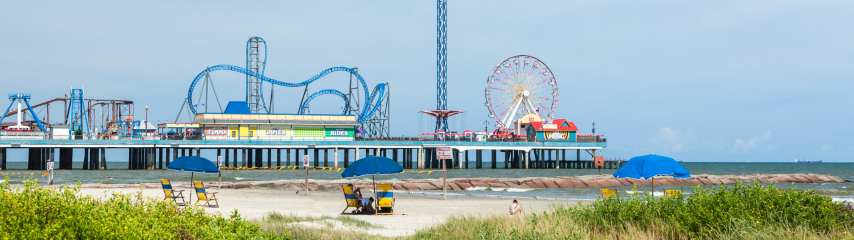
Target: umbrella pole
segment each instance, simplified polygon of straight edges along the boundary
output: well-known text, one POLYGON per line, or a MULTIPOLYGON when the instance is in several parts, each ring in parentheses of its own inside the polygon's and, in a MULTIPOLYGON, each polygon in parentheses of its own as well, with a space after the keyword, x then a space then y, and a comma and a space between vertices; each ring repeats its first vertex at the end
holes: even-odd
MULTIPOLYGON (((190 181, 191 185, 190 184, 191 188, 191 189, 195 189, 194 182, 194 172, 191 172, 191 183, 190 181)), ((192 196, 194 195, 190 194, 190 202, 192 202, 192 196)))
POLYGON ((651 183, 652 190, 652 194, 654 197, 654 177, 651 177, 651 179, 652 185, 651 183))
MULTIPOLYGON (((379 201, 378 197, 378 193, 377 188, 375 181, 375 176, 377 175, 372 175, 373 190, 375 194, 375 198, 374 204, 378 206, 378 201, 379 201)), ((376 212, 376 207, 374 211, 376 212)))

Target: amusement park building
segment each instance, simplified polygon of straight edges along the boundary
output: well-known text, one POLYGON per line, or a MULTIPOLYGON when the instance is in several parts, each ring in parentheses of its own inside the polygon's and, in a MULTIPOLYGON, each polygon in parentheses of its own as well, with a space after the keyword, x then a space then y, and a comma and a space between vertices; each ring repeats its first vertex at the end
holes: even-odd
MULTIPOLYGON (((350 141, 354 139, 356 126, 360 126, 355 116, 339 115, 295 114, 254 114, 249 112, 245 102, 230 102, 224 113, 201 113, 196 115, 194 123, 186 124, 184 131, 190 130, 192 133, 200 135, 201 139, 208 140, 267 140, 286 141, 290 140, 297 141, 350 141)), ((170 127, 166 123, 165 127, 170 127)))

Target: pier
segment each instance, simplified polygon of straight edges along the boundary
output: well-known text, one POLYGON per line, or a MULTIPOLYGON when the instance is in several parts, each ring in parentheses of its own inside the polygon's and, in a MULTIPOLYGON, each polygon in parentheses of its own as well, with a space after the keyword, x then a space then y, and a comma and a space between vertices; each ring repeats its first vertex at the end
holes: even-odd
MULTIPOLYGON (((0 167, 5 171, 9 149, 27 149, 28 170, 45 170, 48 162, 55 162, 56 169, 72 169, 73 149, 84 151, 82 170, 106 169, 107 149, 128 149, 128 169, 134 170, 149 169, 163 169, 174 159, 184 156, 200 156, 202 150, 214 150, 222 160, 222 167, 301 167, 303 156, 310 156, 310 167, 347 168, 351 162, 370 155, 388 157, 399 163, 406 169, 441 169, 443 161, 447 169, 479 169, 483 168, 526 169, 597 169, 592 159, 596 152, 606 147, 606 142, 475 142, 453 141, 239 141, 217 140, 45 140, 9 139, 0 141, 0 167), (442 161, 437 159, 436 150, 440 147, 450 147, 453 151, 453 159, 442 161)), ((617 169, 626 161, 605 161, 603 169, 617 169)))

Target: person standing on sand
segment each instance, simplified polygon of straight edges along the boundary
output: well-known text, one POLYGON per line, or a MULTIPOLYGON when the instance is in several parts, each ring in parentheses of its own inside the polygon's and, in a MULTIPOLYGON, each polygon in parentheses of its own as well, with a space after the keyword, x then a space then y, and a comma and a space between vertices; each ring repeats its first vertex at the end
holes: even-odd
POLYGON ((521 211, 521 206, 518 202, 518 201, 514 199, 511 205, 510 204, 509 213, 511 215, 513 215, 521 211))

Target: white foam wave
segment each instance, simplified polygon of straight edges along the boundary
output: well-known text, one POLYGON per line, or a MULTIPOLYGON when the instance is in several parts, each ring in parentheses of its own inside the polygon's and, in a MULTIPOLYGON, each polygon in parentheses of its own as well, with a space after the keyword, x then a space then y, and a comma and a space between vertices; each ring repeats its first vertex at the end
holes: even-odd
POLYGON ((513 188, 501 188, 481 187, 469 187, 471 188, 466 188, 467 191, 492 191, 503 192, 526 192, 534 190, 534 189, 513 188))
POLYGON ((246 178, 239 177, 235 177, 235 180, 242 180, 246 178))

